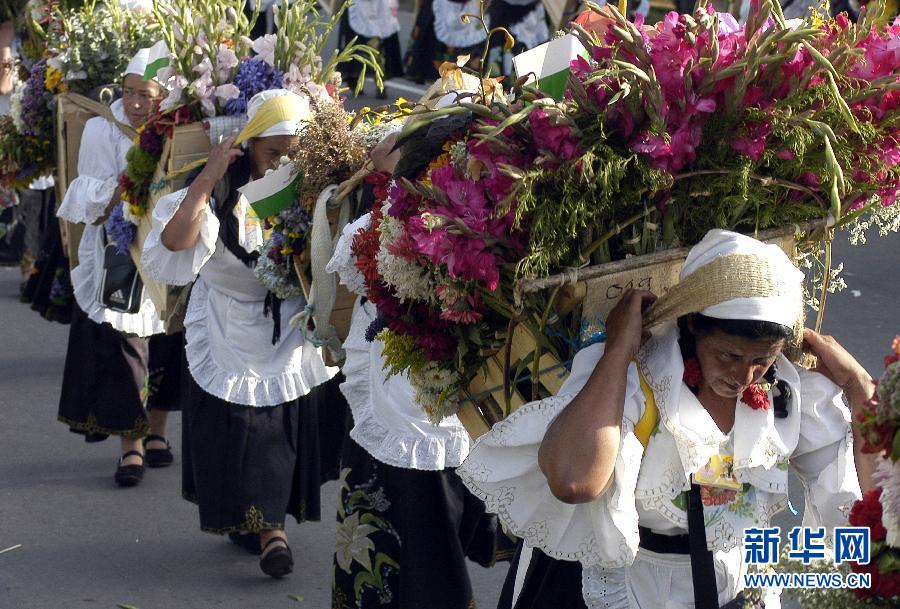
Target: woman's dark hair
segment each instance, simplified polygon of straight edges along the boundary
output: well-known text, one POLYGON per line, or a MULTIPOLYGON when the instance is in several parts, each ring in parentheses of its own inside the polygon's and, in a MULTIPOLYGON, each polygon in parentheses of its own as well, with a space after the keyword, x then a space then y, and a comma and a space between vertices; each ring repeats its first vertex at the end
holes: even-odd
MULTIPOLYGON (((705 336, 718 331, 733 336, 750 339, 789 339, 794 332, 791 328, 777 323, 757 320, 735 320, 714 318, 698 313, 680 316, 677 321, 680 333, 679 344, 683 359, 686 360, 696 356, 696 336, 705 336)), ((785 381, 777 378, 777 367, 774 362, 763 378, 777 389, 773 394, 774 415, 778 418, 788 417, 788 406, 792 395, 790 387, 785 381)))

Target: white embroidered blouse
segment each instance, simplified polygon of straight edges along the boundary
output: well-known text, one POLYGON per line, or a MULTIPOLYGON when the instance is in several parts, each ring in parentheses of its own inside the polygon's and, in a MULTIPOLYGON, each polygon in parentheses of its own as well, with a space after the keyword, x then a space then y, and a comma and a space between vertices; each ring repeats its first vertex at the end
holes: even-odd
MULTIPOLYGON (((468 453, 471 439, 457 416, 447 417, 437 426, 430 422, 426 414, 415 400, 415 393, 406 377, 399 375, 388 377, 384 369, 383 342, 377 339, 370 343, 365 340, 366 330, 376 316, 374 304, 359 299, 354 309, 350 331, 344 345, 346 360, 342 368, 346 381, 339 387, 350 405, 354 420, 350 436, 377 460, 396 467, 420 470, 438 470, 459 466, 468 453)), ((327 269, 338 273, 342 281, 353 293, 365 295, 364 279, 355 266, 351 248, 353 235, 361 228, 369 225, 370 217, 366 215, 345 228, 327 269)))
POLYGON ((555 499, 538 464, 538 449, 551 422, 582 389, 602 355, 604 344, 593 345, 576 354, 570 375, 557 396, 526 404, 479 439, 458 472, 469 489, 485 501, 488 511, 498 513, 505 524, 528 545, 558 559, 579 561, 583 564, 585 600, 603 600, 604 604, 634 593, 629 584, 630 568, 639 549, 638 523, 664 535, 687 533, 686 495, 692 475, 717 454, 733 454, 733 475, 743 486, 732 501, 704 507, 707 543, 715 556, 720 590, 726 600, 732 598, 741 585, 736 571, 742 569, 740 550, 744 528, 768 526, 771 516, 787 506, 788 465, 792 466, 806 489, 805 525, 829 527, 845 523, 849 507, 860 495, 853 457, 849 410, 843 405, 840 389, 823 376, 792 365, 784 356, 778 356, 779 377, 793 388, 788 418, 775 418, 773 409, 756 410, 738 403, 732 432, 724 434, 682 380, 684 370, 675 323, 659 326, 635 358, 653 394, 660 416, 645 450, 633 431, 646 406, 635 363, 629 367, 620 448, 610 488, 593 502, 571 505, 555 499))
MULTIPOLYGON (((109 324, 118 331, 144 337, 163 332, 164 328, 156 309, 146 291, 139 312, 132 314, 117 312, 102 305, 97 295, 103 272, 104 246, 104 228, 93 224, 104 212, 116 188, 119 176, 126 168, 126 154, 134 143, 116 125, 102 117, 94 117, 87 121, 80 144, 78 164, 78 175, 69 186, 57 213, 58 217, 73 223, 85 223, 85 228, 78 249, 79 264, 71 273, 74 295, 79 307, 93 322, 109 324)), ((128 124, 122 100, 116 100, 111 107, 112 114, 118 121, 128 124)))
MULTIPOLYGON (((246 406, 273 406, 297 399, 330 378, 319 351, 306 342, 302 332, 287 323, 304 308, 302 300, 284 300, 281 305, 281 339, 273 344, 273 319, 263 313, 267 290, 257 279, 254 272, 226 248, 219 236, 220 222, 209 205, 203 218, 198 241, 192 248, 175 252, 167 249, 161 242, 161 234, 180 206, 187 192, 186 188, 161 197, 153 211, 151 231, 145 242, 141 258, 144 271, 159 281, 172 285, 187 285, 196 279, 190 294, 185 320, 186 356, 191 374, 201 389, 225 401, 246 406)), ((240 226, 245 226, 246 199, 234 208, 240 226)))

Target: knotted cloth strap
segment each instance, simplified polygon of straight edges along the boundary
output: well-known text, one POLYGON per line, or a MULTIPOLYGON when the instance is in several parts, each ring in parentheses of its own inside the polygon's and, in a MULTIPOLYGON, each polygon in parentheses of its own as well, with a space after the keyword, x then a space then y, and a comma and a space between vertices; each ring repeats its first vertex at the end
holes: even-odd
POLYGON ((719 257, 681 280, 654 303, 645 316, 643 324, 646 328, 692 313, 697 313, 718 304, 740 298, 790 296, 796 293, 797 309, 794 327, 794 345, 798 344, 802 337, 803 318, 802 301, 798 286, 780 278, 767 260, 754 255, 736 253, 719 257))
MULTIPOLYGON (((297 97, 288 95, 267 99, 238 135, 234 142, 233 147, 238 147, 243 143, 262 134, 267 130, 281 122, 298 120, 298 117, 303 115, 304 109, 297 97)), ((166 177, 166 181, 171 180, 203 165, 207 162, 208 157, 204 157, 186 165, 180 169, 170 172, 166 177)))

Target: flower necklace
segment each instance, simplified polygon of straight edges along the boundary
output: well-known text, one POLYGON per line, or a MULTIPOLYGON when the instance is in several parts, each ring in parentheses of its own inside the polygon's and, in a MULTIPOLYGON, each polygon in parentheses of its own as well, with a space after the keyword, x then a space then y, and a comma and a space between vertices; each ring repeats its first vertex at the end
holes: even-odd
MULTIPOLYGON (((768 396, 768 392, 771 387, 770 383, 755 383, 746 388, 741 397, 742 402, 755 410, 767 410, 771 404, 768 396)), ((703 378, 702 370, 699 361, 697 357, 691 357, 684 361, 684 369, 683 380, 686 385, 696 392, 703 378)))

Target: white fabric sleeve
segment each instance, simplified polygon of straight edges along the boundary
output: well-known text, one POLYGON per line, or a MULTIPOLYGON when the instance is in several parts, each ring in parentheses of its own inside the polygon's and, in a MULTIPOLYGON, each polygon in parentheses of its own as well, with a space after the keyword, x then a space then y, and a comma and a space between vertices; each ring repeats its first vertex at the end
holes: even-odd
POLYGON ((117 157, 116 140, 108 122, 99 116, 87 121, 81 140, 77 167, 78 175, 68 187, 62 202, 57 212, 58 217, 70 222, 91 224, 104 214, 118 183, 121 162, 117 157))
POLYGON ((797 368, 800 379, 800 433, 797 447, 791 456, 790 461, 805 488, 805 500, 804 525, 831 527, 846 524, 850 506, 861 496, 854 460, 850 413, 841 398, 841 389, 821 374, 797 368))
POLYGON ((591 502, 579 504, 565 504, 551 493, 547 480, 538 465, 538 452, 549 425, 580 391, 604 351, 601 344, 592 346, 578 353, 573 362, 572 374, 562 388, 560 395, 524 405, 478 440, 466 460, 457 471, 467 487, 484 501, 489 512, 497 513, 506 526, 528 545, 540 549, 551 557, 605 567, 621 567, 633 561, 638 545, 638 517, 634 495, 643 449, 633 430, 643 410, 644 401, 634 363, 629 366, 620 448, 610 486, 603 495, 591 502))
POLYGON ((160 198, 153 210, 151 218, 151 230, 144 243, 141 258, 143 271, 155 280, 171 285, 187 285, 195 279, 203 266, 215 252, 220 224, 211 207, 212 202, 207 206, 201 222, 199 239, 193 247, 179 251, 171 251, 162 244, 161 237, 163 231, 177 211, 189 190, 185 188, 160 198))
POLYGON ((335 247, 333 255, 326 267, 327 272, 338 274, 341 283, 345 285, 349 291, 358 295, 366 296, 366 289, 364 276, 355 266, 356 259, 352 252, 353 238, 360 229, 368 229, 371 221, 371 213, 367 213, 344 227, 335 247))

